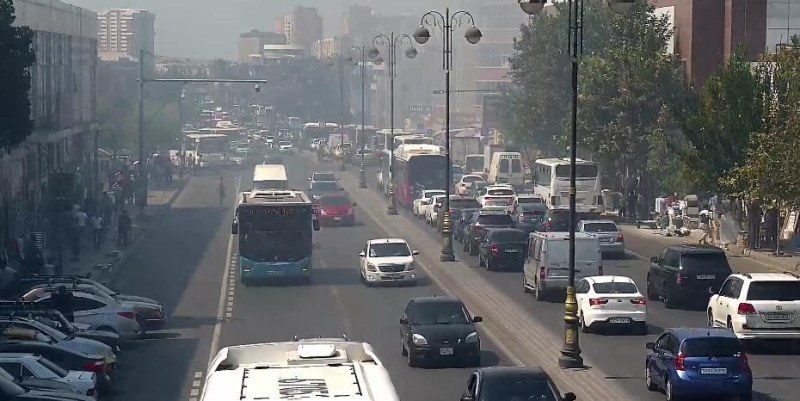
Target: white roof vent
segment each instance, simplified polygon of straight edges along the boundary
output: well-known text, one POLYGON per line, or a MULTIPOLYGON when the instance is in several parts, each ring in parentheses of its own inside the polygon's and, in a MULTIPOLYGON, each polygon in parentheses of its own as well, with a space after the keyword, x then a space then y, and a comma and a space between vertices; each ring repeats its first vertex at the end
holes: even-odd
POLYGON ((303 359, 316 358, 329 358, 334 357, 337 353, 336 348, 334 344, 302 344, 298 346, 298 356, 303 359))

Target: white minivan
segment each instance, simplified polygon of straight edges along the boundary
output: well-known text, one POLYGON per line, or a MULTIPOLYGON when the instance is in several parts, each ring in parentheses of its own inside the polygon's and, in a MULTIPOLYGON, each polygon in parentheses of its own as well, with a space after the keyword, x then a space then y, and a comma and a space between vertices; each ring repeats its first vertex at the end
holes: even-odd
MULTIPOLYGON (((534 292, 537 300, 545 300, 549 298, 559 301, 563 301, 565 297, 565 291, 568 284, 569 270, 569 232, 534 232, 529 235, 523 278, 523 286, 526 293, 534 292)), ((603 275, 602 258, 600 239, 593 234, 575 232, 575 282, 587 277, 603 275)))
POLYGON ((520 152, 497 152, 493 154, 489 169, 487 180, 490 184, 509 184, 513 186, 522 186, 524 183, 525 175, 522 164, 522 158, 520 152))

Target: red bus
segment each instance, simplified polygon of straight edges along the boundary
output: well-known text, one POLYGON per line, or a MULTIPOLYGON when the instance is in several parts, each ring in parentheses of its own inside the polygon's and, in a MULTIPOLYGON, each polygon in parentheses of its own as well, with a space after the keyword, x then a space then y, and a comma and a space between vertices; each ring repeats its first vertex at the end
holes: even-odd
POLYGON ((395 199, 399 205, 411 207, 418 191, 422 189, 444 189, 447 184, 446 173, 447 157, 439 152, 439 147, 434 145, 416 145, 414 150, 404 154, 395 155, 394 171, 395 199), (426 147, 431 149, 416 149, 426 147))

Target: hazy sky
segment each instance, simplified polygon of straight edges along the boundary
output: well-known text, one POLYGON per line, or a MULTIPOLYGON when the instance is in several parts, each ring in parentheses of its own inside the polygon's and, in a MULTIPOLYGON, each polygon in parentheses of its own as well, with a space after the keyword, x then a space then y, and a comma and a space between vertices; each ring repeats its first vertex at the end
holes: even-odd
POLYGON ((296 4, 317 7, 323 17, 325 36, 341 33, 344 5, 355 3, 372 6, 375 11, 382 13, 416 12, 438 4, 449 3, 454 6, 459 6, 460 0, 310 0, 108 0, 61 0, 69 3, 95 10, 106 8, 145 8, 156 14, 156 52, 161 55, 185 57, 213 58, 218 57, 235 59, 236 55, 238 34, 254 29, 265 30, 273 30, 275 18, 289 12, 296 4))

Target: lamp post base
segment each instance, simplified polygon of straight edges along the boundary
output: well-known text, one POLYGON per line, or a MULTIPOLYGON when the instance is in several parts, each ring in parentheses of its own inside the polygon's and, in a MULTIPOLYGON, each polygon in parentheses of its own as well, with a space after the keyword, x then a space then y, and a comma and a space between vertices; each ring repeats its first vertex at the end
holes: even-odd
POLYGON ((565 331, 564 342, 558 362, 560 368, 565 369, 570 369, 583 368, 584 364, 579 343, 578 320, 577 314, 578 306, 574 286, 568 286, 566 290, 565 311, 564 319, 565 325, 565 331))
POLYGON ((366 178, 366 174, 363 161, 362 161, 360 165, 359 172, 359 188, 364 189, 368 188, 367 187, 366 178))
POLYGON ((440 257, 440 262, 455 262, 455 255, 453 249, 451 228, 452 224, 449 211, 445 208, 442 218, 442 227, 443 245, 440 257))
POLYGON ((387 214, 390 215, 397 215, 398 213, 396 206, 395 200, 394 189, 394 184, 390 182, 388 192, 389 190, 389 196, 387 210, 387 214))

